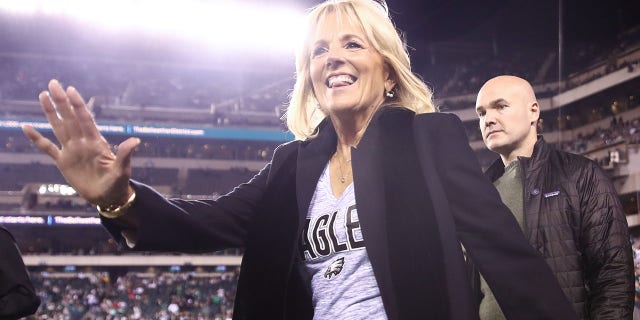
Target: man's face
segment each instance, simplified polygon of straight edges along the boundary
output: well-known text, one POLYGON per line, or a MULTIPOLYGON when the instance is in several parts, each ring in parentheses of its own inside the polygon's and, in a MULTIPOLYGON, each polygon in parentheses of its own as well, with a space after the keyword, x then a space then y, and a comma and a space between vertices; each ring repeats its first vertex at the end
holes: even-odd
POLYGON ((478 94, 476 105, 476 111, 479 118, 479 123, 482 134, 483 140, 488 149, 502 155, 507 155, 522 147, 528 137, 535 136, 536 132, 535 124, 538 117, 537 111, 533 113, 524 94, 519 86, 510 85, 499 80, 497 81, 490 81, 485 84, 478 94))

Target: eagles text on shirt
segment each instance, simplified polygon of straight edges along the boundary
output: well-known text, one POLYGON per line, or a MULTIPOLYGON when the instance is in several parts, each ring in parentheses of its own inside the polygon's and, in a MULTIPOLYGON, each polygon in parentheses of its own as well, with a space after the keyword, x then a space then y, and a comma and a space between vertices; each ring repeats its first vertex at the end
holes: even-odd
POLYGON ((302 241, 300 248, 300 254, 307 261, 337 253, 363 248, 364 244, 360 228, 360 223, 357 217, 357 210, 355 205, 351 205, 345 212, 336 212, 324 214, 314 217, 314 219, 307 218, 303 232, 302 241), (336 217, 340 214, 344 214, 346 218, 337 220, 345 221, 343 225, 336 225, 336 217), (347 239, 342 242, 338 239, 347 239))

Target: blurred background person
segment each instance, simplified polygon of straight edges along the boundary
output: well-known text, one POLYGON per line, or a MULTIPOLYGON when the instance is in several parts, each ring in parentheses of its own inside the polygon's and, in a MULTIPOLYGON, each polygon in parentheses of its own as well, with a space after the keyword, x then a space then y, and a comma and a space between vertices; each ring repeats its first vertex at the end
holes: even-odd
POLYGON ((11 233, 3 227, 0 226, 0 319, 18 319, 35 313, 40 304, 40 298, 36 295, 35 290, 23 261, 19 250, 11 233))

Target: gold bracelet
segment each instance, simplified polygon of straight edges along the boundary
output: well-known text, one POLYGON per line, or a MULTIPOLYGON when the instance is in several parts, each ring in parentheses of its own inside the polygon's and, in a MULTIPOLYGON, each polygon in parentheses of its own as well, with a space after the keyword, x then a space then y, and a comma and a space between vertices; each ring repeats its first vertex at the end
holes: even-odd
POLYGON ((98 205, 96 207, 100 215, 106 218, 112 219, 117 218, 123 215, 126 211, 126 210, 132 206, 135 200, 136 196, 135 189, 131 195, 130 195, 128 199, 123 205, 117 206, 111 205, 103 209, 98 205))

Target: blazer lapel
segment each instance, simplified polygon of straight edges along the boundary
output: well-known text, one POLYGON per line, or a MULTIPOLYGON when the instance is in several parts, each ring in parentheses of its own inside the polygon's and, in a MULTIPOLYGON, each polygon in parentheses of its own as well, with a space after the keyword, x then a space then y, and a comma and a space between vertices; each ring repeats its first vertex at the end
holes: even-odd
POLYGON ((422 174, 419 160, 415 148, 413 129, 413 122, 415 115, 412 111, 397 107, 387 107, 381 109, 371 122, 357 149, 352 150, 352 155, 356 200, 360 222, 370 260, 390 319, 401 319, 410 318, 420 313, 424 305, 434 306, 430 309, 430 315, 438 319, 448 319, 448 304, 442 293, 446 291, 445 282, 441 278, 444 273, 443 256, 439 232, 433 211, 432 198, 422 174))
POLYGON ((298 234, 299 234, 306 218, 310 203, 312 197, 316 188, 318 180, 337 145, 337 136, 331 123, 327 117, 319 126, 319 135, 315 138, 299 145, 296 174, 296 191, 298 203, 298 211, 300 219, 298 234))
POLYGON ((382 121, 393 121, 388 118, 387 114, 393 114, 403 109, 383 107, 373 117, 366 131, 357 148, 352 149, 352 158, 354 185, 358 215, 367 249, 368 255, 373 267, 385 308, 390 319, 396 319, 400 318, 398 303, 390 264, 392 259, 389 246, 389 240, 387 190, 388 185, 385 180, 385 164, 382 162, 388 151, 385 147, 386 134, 382 121))

